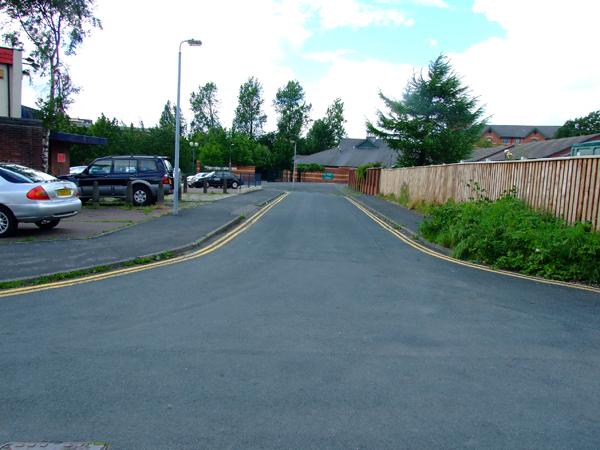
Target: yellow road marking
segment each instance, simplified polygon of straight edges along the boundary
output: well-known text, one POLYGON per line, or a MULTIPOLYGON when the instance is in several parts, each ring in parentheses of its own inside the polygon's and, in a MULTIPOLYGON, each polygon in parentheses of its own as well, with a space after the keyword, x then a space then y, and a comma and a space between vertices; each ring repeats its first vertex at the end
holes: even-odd
POLYGON ((453 258, 437 252, 405 236, 397 230, 371 212, 353 199, 346 197, 347 200, 368 216, 379 225, 396 236, 399 239, 410 246, 420 251, 436 258, 441 259, 456 264, 488 272, 495 273, 515 278, 523 279, 537 282, 547 284, 588 291, 596 293, 600 293, 600 288, 573 283, 570 283, 521 274, 513 272, 491 268, 487 266, 453 258))
POLYGON ((103 273, 85 276, 83 277, 37 285, 10 289, 0 291, 0 298, 72 286, 92 282, 104 280, 110 278, 152 269, 158 267, 170 265, 198 258, 207 254, 211 253, 225 245, 254 224, 272 208, 283 200, 289 194, 286 192, 281 196, 242 224, 219 238, 214 242, 193 252, 166 260, 114 270, 103 273))

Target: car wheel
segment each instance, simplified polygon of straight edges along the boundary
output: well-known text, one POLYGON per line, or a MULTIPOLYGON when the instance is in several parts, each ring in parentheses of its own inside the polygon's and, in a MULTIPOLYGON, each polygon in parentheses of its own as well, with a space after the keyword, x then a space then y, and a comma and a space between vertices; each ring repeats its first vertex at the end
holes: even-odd
POLYGON ((0 238, 8 236, 12 234, 16 230, 17 226, 17 222, 13 214, 8 208, 0 206, 0 238))
POLYGON ((239 185, 237 181, 233 181, 231 185, 231 186, 233 189, 237 189, 239 185))
POLYGON ((61 219, 45 220, 47 219, 36 222, 35 221, 35 225, 39 228, 43 230, 49 230, 55 227, 59 224, 60 220, 61 219))
POLYGON ((146 186, 140 185, 135 185, 133 188, 133 204, 136 206, 144 206, 150 204, 151 200, 151 195, 150 191, 146 186))

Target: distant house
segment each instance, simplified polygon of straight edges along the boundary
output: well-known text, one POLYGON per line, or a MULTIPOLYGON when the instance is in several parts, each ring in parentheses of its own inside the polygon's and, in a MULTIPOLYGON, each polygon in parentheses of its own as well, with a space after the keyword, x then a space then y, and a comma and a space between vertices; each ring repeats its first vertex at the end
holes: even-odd
POLYGON ((543 141, 548 139, 552 139, 554 135, 561 126, 540 126, 518 125, 489 125, 484 130, 482 136, 483 138, 494 145, 506 145, 519 144, 531 142, 543 141))
POLYGON ((593 135, 578 136, 534 142, 530 142, 522 144, 517 144, 474 149, 471 158, 465 160, 470 162, 485 161, 500 161, 505 160, 505 150, 509 150, 514 160, 523 159, 529 159, 552 158, 570 156, 572 146, 578 144, 600 140, 600 134, 591 134, 593 135))
MULTIPOLYGON (((296 164, 316 164, 324 166, 325 170, 321 173, 312 173, 296 174, 299 181, 343 183, 347 183, 349 171, 365 164, 374 163, 379 163, 384 167, 392 167, 397 161, 397 152, 390 148, 385 141, 371 137, 366 138, 343 138, 337 147, 332 148, 309 155, 297 155, 295 160, 296 164)), ((290 179, 291 174, 287 170, 282 179, 290 179)))
POLYGON ((386 144, 384 140, 367 137, 362 139, 350 138, 344 138, 340 141, 339 146, 309 155, 298 155, 296 158, 296 164, 319 164, 326 167, 345 168, 356 168, 365 164, 379 162, 385 167, 390 167, 395 164, 397 157, 397 153, 386 144))

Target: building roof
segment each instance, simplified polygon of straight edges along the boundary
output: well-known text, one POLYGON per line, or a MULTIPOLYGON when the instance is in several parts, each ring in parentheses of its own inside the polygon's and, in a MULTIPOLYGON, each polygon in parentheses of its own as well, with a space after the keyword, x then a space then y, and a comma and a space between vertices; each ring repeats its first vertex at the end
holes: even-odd
POLYGON ((487 159, 496 154, 502 153, 507 148, 513 145, 502 145, 500 146, 475 148, 472 153, 470 158, 464 160, 470 162, 483 161, 487 159))
MULTIPOLYGON (((512 146, 510 150, 513 155, 513 159, 532 159, 547 158, 568 155, 572 145, 589 141, 600 140, 600 134, 591 134, 593 135, 578 136, 526 143, 512 146)), ((495 161, 505 160, 504 153, 500 152, 483 159, 495 161)))
POLYGON ((501 137, 524 138, 537 131, 547 139, 551 139, 560 127, 561 126, 543 126, 521 125, 489 125, 484 129, 484 133, 491 131, 501 137))
POLYGON ((107 138, 83 135, 61 132, 51 131, 49 136, 51 140, 70 143, 75 144, 98 145, 106 145, 108 142, 107 138))
POLYGON ((379 162, 385 167, 390 167, 394 165, 397 159, 397 152, 390 148, 384 140, 371 138, 365 139, 344 138, 340 141, 339 146, 309 155, 297 155, 296 159, 296 163, 303 164, 318 164, 329 167, 358 167, 364 164, 379 162))

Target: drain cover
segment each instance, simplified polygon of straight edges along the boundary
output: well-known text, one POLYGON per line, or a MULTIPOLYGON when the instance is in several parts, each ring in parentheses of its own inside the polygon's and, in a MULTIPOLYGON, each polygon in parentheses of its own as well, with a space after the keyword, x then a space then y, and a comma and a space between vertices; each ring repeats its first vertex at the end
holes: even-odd
POLYGON ((55 443, 47 442, 10 442, 12 443, 7 443, 0 446, 0 450, 79 450, 109 450, 110 446, 106 443, 98 442, 65 442, 55 443))

